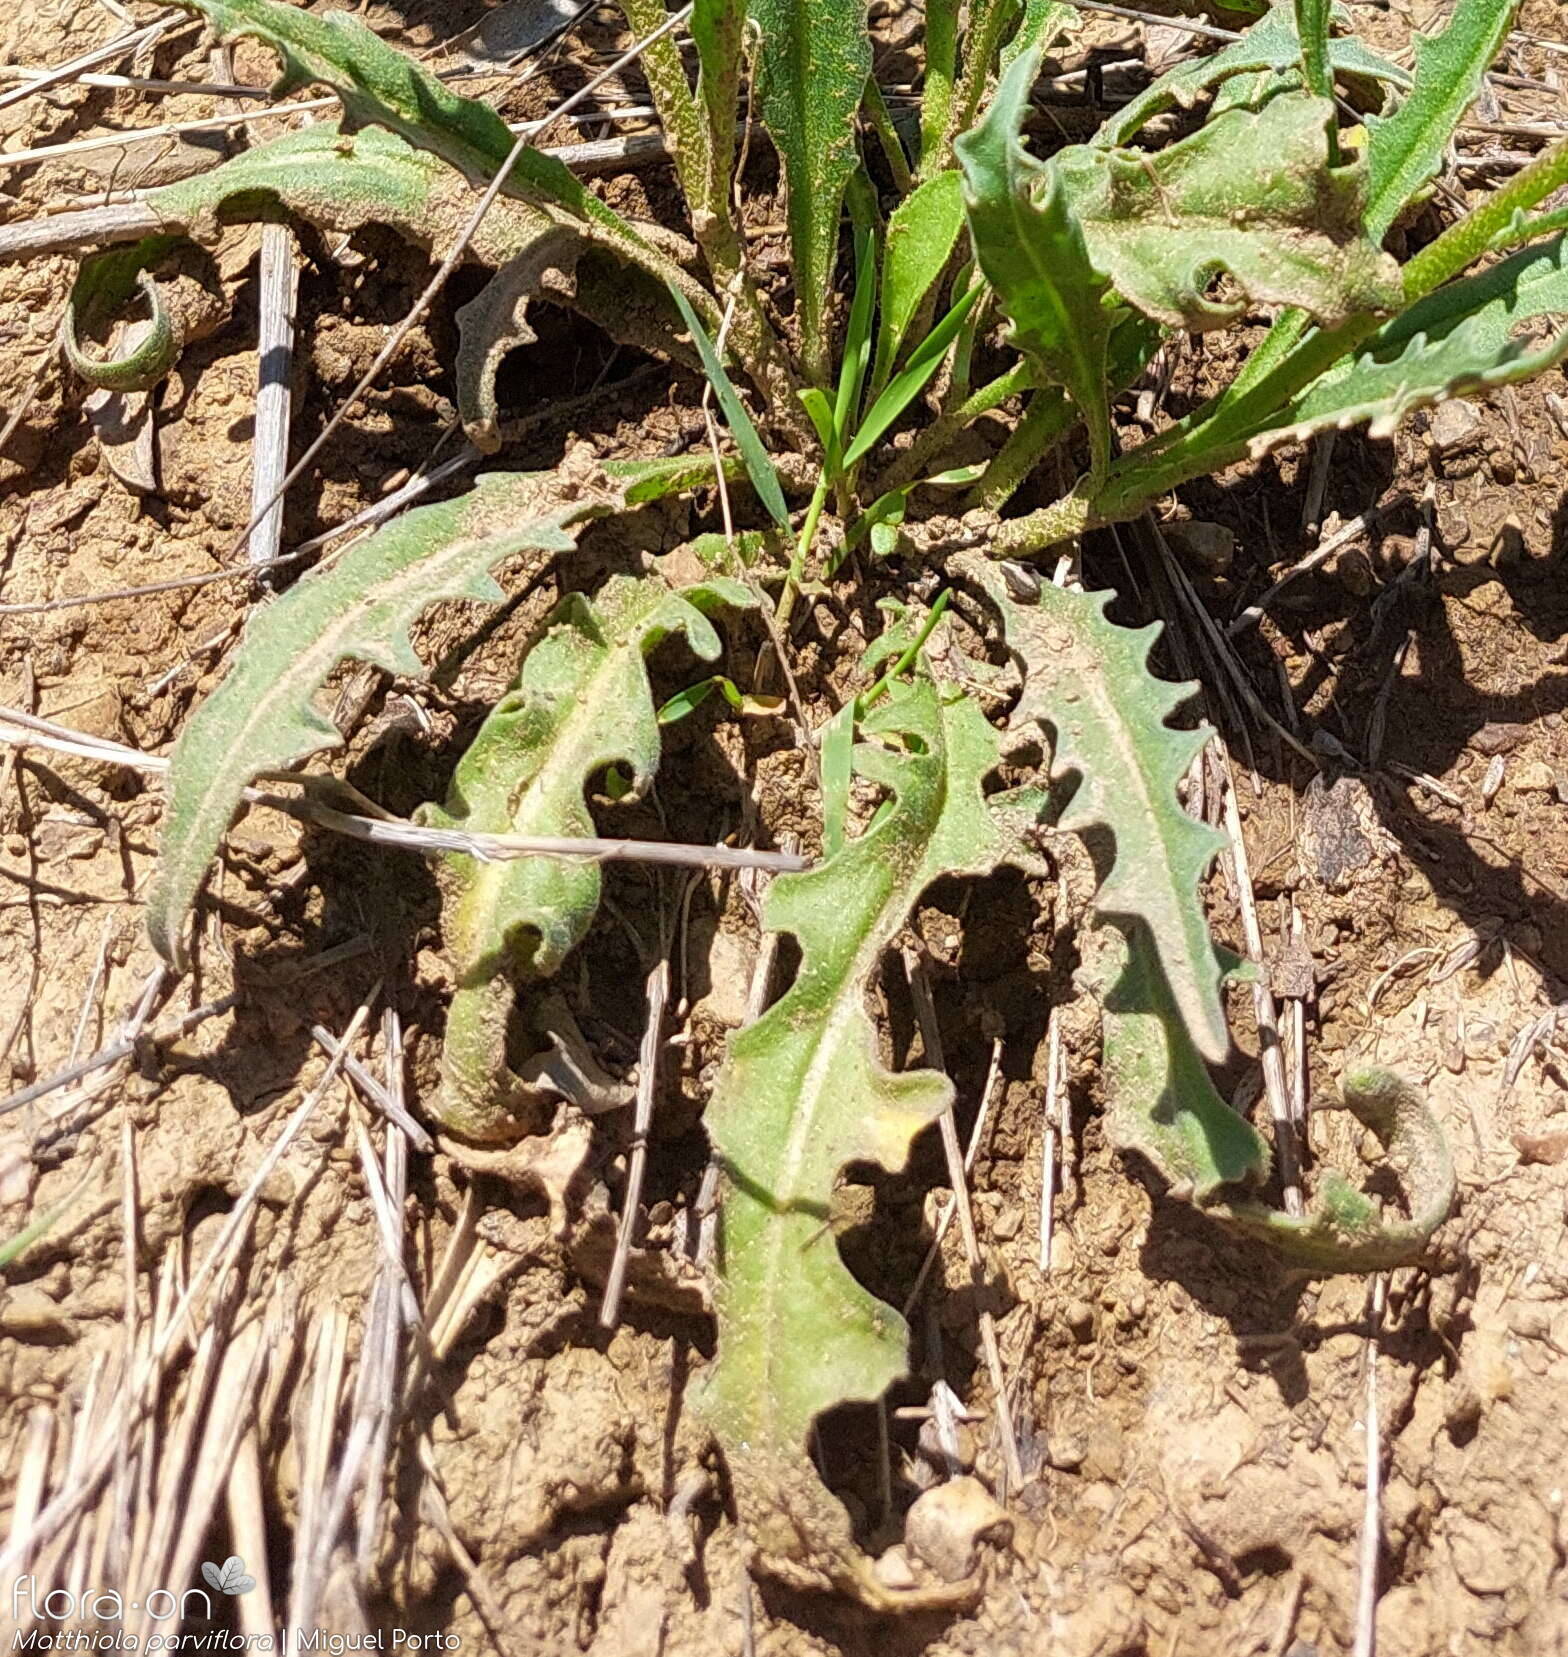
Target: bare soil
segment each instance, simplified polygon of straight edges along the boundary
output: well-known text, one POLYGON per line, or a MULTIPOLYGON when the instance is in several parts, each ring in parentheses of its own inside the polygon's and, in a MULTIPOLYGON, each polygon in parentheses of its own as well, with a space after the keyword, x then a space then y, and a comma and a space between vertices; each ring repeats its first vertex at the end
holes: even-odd
MULTIPOLYGON (((1456 1153, 1463 1195, 1430 1271, 1394 1273, 1379 1294, 1355 1277, 1308 1283, 1200 1218, 1106 1148, 1099 1122, 1096 1011, 1073 977, 1091 875, 1083 855, 1054 847, 1056 878, 939 886, 917 916, 967 1135, 999 1040, 1002 1076, 972 1172, 986 1281, 973 1287, 954 1227, 913 1318, 912 1379, 892 1403, 922 1404, 940 1379, 973 1411, 977 1473, 995 1490, 1003 1478, 977 1317, 993 1312, 1027 1473, 967 1610, 894 1619, 749 1575, 725 1473, 683 1399, 713 1350, 700 1280, 675 1265, 707 1164, 700 1109, 758 956, 753 883, 615 867, 602 924, 563 984, 597 1055, 622 1073, 636 1060, 649 966, 668 947, 674 977, 641 1245, 620 1327, 597 1327, 631 1124, 604 1117, 558 1199, 474 1175, 441 1151, 412 1155, 399 1216, 407 1274, 423 1302, 467 1214, 491 1279, 398 1405, 365 1594, 336 1555, 318 1605, 322 1627, 457 1635, 469 1651, 684 1657, 745 1653, 1331 1656, 1353 1650, 1370 1445, 1381 1477, 1376 1634, 1384 1657, 1568 1653, 1568 1073, 1550 1012, 1568 1002, 1568 442, 1562 373, 1483 405, 1462 433, 1421 416, 1390 445, 1339 437, 1319 517, 1384 514, 1236 639, 1260 717, 1223 682, 1146 536, 1095 537, 1084 550, 1087 584, 1119 586, 1121 619, 1167 619, 1164 671, 1205 673, 1205 710, 1230 745, 1268 962, 1283 1008, 1301 1007, 1312 1093, 1370 1057, 1423 1085, 1456 1153), (1039 1259, 1047 1016, 1056 1007, 1068 1055, 1070 1122, 1048 1265, 1039 1259)), ((341 1034, 363 1002, 377 1072, 383 1006, 401 1014, 412 1108, 433 1090, 448 981, 429 869, 254 810, 231 833, 204 903, 196 973, 166 990, 151 1029, 229 994, 228 1011, 0 1118, 0 1241, 71 1200, 50 1230, 0 1273, 0 1461, 11 1529, 78 1475, 87 1433, 327 1063, 312 1027, 341 1034)), ((0 703, 159 755, 218 677, 255 589, 238 580, 117 600, 111 590, 223 569, 249 509, 256 269, 239 231, 223 258, 230 313, 157 396, 157 487, 139 495, 122 483, 51 346, 74 261, 0 267, 0 410, 23 415, 0 456, 0 604, 58 607, 0 615, 0 703)), ((193 1354, 177 1354, 95 1507, 28 1561, 37 1578, 145 1593, 148 1569, 240 1554, 258 1512, 266 1559, 247 1555, 281 1622, 328 1468, 342 1458, 382 1250, 358 1144, 384 1126, 333 1081, 275 1171, 193 1354)), ((22 1087, 111 1041, 157 965, 141 922, 162 814, 157 778, 45 750, 4 748, 0 770, 0 1090, 22 1087)), ((498 619, 453 606, 428 627, 428 660, 462 647, 432 683, 345 674, 334 707, 349 744, 332 766, 396 812, 442 794, 451 766, 553 601, 708 525, 706 502, 602 529, 498 619)), ((575 433, 605 457, 700 448, 699 385, 559 315, 505 371, 510 413, 538 418, 499 463, 548 467, 575 433)), ((670 732, 656 799, 601 812, 615 833, 815 846, 813 772, 784 720, 736 720, 715 704, 670 732)), ((240 142, 231 129, 14 165, 6 152, 214 113, 212 98, 70 84, 0 109, 0 213, 11 220, 198 171, 240 142)), ((431 454, 452 418, 450 365, 462 278, 288 500, 285 547, 370 506, 431 454)), ((1294 450, 1185 490, 1162 514, 1196 600, 1223 624, 1318 541, 1303 519, 1312 458, 1294 450)), ((429 275, 418 251, 370 234, 343 260, 304 242, 294 451, 319 430, 429 275)), ((928 1246, 947 1175, 933 1133, 901 1174, 851 1170, 835 1242, 867 1285, 901 1305, 928 1246)), ((793 667, 813 726, 851 691, 878 597, 926 585, 909 566, 860 571, 814 605, 793 667)), ((915 1488, 916 1424, 894 1419, 892 1509, 884 1512, 875 1411, 849 1408, 821 1423, 820 1464, 873 1552, 896 1538, 915 1488)), ((93 0, 61 0, 7 20, 4 63, 59 63, 123 28, 93 0)), ((619 38, 601 13, 501 105, 513 117, 540 112, 619 38)), ((433 57, 483 9, 467 1, 364 13, 380 31, 433 57)), ((1549 89, 1503 91, 1508 123, 1561 116, 1566 57, 1521 45, 1503 67, 1549 89)), ((1228 1094, 1263 1117, 1251 995, 1237 991, 1228 1094)), ((1177 361, 1160 420, 1204 394, 1225 347, 1195 342, 1177 361)), ((193 27, 122 72, 200 78, 210 67, 193 27)), ((890 1058, 920 1052, 897 964, 883 985, 890 1058)), ((657 214, 672 188, 658 168, 605 182, 612 199, 657 214)), ((1318 1118, 1312 1149, 1352 1171, 1376 1149, 1318 1118)), ((1140 27, 1098 19, 1085 39, 1106 59, 1144 51, 1140 27)), ((732 624, 728 671, 752 683, 764 636, 732 624)), ((1211 881, 1217 932, 1240 944, 1235 885, 1211 881)), ((1559 8, 1538 0, 1524 26, 1561 45, 1559 8)), ((771 161, 758 157, 759 237, 775 213, 771 161)), ((234 79, 265 84, 267 55, 240 47, 234 79)), ((672 691, 690 669, 673 650, 654 669, 672 691)))

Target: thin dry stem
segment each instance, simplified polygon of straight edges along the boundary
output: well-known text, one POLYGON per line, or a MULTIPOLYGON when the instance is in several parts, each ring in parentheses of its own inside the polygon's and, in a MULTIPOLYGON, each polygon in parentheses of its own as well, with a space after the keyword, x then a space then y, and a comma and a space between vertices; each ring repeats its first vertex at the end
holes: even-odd
POLYGON ((1368 532, 1399 503, 1392 502, 1382 507, 1375 506, 1345 525, 1289 569, 1264 592, 1259 599, 1238 613, 1226 627, 1227 634, 1233 637, 1259 621, 1275 597, 1301 576, 1320 566, 1342 548, 1368 532))
POLYGON ((267 1530, 260 1472, 258 1433, 253 1419, 239 1440, 225 1487, 226 1512, 232 1545, 255 1579, 256 1587, 236 1599, 236 1615, 241 1634, 259 1643, 259 1637, 274 1638, 276 1629, 268 1564, 267 1530))
POLYGON ((259 264, 260 311, 258 333, 258 384, 252 448, 252 514, 258 525, 246 544, 247 558, 253 563, 269 563, 279 555, 283 531, 282 479, 286 476, 292 401, 292 370, 299 275, 292 230, 285 224, 270 223, 262 225, 259 264))
POLYGON ((1058 1113, 1062 1057, 1059 1010, 1053 1006, 1048 1020, 1047 1089, 1042 1152, 1041 1188, 1039 1214, 1039 1269, 1043 1275, 1050 1272, 1053 1242, 1057 1162, 1059 1151, 1058 1113))
MULTIPOLYGON (((1016 1493, 1025 1482, 1011 1411, 1007 1383, 996 1338, 994 1317, 987 1308, 978 1312, 979 1331, 994 1396, 996 1425, 1009 1489, 1016 1493)), ((969 1197, 965 1159, 959 1145, 951 1101, 938 1121, 971 1281, 977 1290, 983 1285, 984 1265, 977 1239, 969 1197)), ((923 964, 914 950, 906 950, 904 960, 928 1062, 936 1069, 943 1069, 940 1029, 923 964)))
POLYGON ((1387 1275, 1381 1272, 1373 1278, 1369 1295, 1370 1325, 1365 1352, 1364 1442, 1365 1450, 1365 1491, 1358 1557, 1358 1586, 1353 1657, 1376 1657, 1376 1616, 1379 1593, 1379 1557, 1381 1546, 1381 1508, 1382 1456, 1377 1374, 1377 1358, 1386 1294, 1387 1275))
POLYGON ((649 974, 646 985, 647 1021, 641 1045, 632 1142, 624 1196, 624 1204, 599 1316, 600 1328, 610 1329, 616 1326, 630 1257, 641 1208, 641 1196, 646 1167, 665 1009, 670 987, 669 955, 664 954, 649 974))
POLYGON ((1263 1077, 1274 1126, 1275 1152, 1281 1179, 1284 1210, 1295 1216, 1305 1212, 1300 1183, 1300 1161, 1280 1039, 1277 1003, 1265 976, 1262 936, 1230 758, 1221 739, 1216 737, 1213 744, 1223 766, 1225 829, 1230 841, 1229 870, 1240 912, 1248 957, 1256 964, 1257 974, 1251 988, 1259 1034, 1263 1077))

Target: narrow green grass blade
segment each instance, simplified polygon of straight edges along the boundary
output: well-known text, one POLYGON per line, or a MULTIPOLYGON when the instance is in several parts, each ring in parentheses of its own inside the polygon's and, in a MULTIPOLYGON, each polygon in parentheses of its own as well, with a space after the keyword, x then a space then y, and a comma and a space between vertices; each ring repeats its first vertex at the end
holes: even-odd
POLYGON ((859 412, 861 394, 870 360, 873 312, 876 295, 876 234, 868 227, 857 231, 855 242, 856 281, 844 344, 834 416, 834 430, 840 437, 853 426, 859 412))
POLYGON ((869 452, 933 376, 982 290, 977 284, 959 301, 913 354, 904 370, 895 377, 870 410, 844 457, 845 469, 854 465, 869 452))
POLYGON ((923 300, 946 267, 963 226, 964 211, 958 172, 949 169, 932 177, 899 203, 889 219, 883 259, 880 317, 873 389, 877 395, 886 385, 907 332, 923 300))
POLYGON ((709 336, 684 296, 672 286, 670 291, 698 350, 705 370, 752 483, 763 505, 780 528, 789 530, 789 515, 777 474, 758 433, 724 368, 709 336))

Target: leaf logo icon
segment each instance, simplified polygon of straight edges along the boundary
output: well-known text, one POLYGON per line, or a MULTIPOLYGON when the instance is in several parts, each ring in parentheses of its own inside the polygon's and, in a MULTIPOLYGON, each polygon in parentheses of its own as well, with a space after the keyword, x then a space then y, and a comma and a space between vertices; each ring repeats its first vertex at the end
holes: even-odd
POLYGON ((244 1562, 238 1555, 231 1555, 220 1566, 205 1561, 201 1566, 203 1578, 211 1589, 231 1597, 245 1594, 256 1586, 254 1578, 246 1574, 244 1562))

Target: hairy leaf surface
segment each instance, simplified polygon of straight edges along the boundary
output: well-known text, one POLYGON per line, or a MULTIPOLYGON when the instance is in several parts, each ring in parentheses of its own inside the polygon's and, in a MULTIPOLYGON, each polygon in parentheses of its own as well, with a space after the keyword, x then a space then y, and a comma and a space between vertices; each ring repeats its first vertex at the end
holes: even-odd
MULTIPOLYGON (((1174 108, 1191 109, 1209 88, 1222 86, 1239 76, 1290 71, 1299 66, 1302 48, 1290 6, 1276 6, 1239 38, 1217 51, 1174 67, 1106 120, 1092 141, 1099 149, 1125 146, 1154 116, 1174 108)), ((1410 84, 1409 74, 1372 52, 1354 36, 1338 36, 1328 40, 1329 64, 1337 74, 1354 74, 1404 88, 1410 84)))
POLYGON ((1269 374, 1220 396, 1181 426, 1119 459, 1094 507, 1106 522, 1132 515, 1151 499, 1186 480, 1321 431, 1368 424, 1375 435, 1389 436, 1407 413, 1443 400, 1529 379, 1568 357, 1568 328, 1541 342, 1543 324, 1568 318, 1568 238, 1526 248, 1486 270, 1440 288, 1333 359, 1321 335, 1308 335, 1300 352, 1322 345, 1317 357, 1330 363, 1292 397, 1271 393, 1271 378, 1291 371, 1291 360, 1282 354, 1269 374))
POLYGON ((1175 1001, 1173 988, 1148 931, 1105 932, 1084 941, 1086 961, 1102 1005, 1103 1051, 1107 1137, 1118 1150, 1138 1152, 1154 1165, 1178 1193, 1205 1203, 1220 1186, 1263 1183, 1272 1162, 1266 1141, 1219 1096, 1175 1001))
POLYGON ((503 446, 496 391, 496 375, 508 351, 538 340, 527 318, 528 303, 539 296, 552 272, 570 279, 582 241, 576 229, 533 212, 538 228, 526 247, 509 260, 472 301, 458 309, 459 343, 455 366, 458 411, 467 436, 481 453, 494 454, 503 446))
MULTIPOLYGON (((163 223, 160 234, 85 262, 73 290, 66 344, 74 368, 91 382, 123 388, 152 383, 174 365, 181 341, 166 321, 132 356, 111 364, 83 357, 76 343, 78 313, 106 315, 123 303, 134 275, 164 257, 178 233, 209 240, 221 223, 264 219, 283 211, 321 228, 347 234, 373 223, 385 224, 443 259, 456 241, 472 209, 472 193, 448 164, 386 129, 368 128, 350 136, 324 122, 242 154, 205 173, 151 192, 146 203, 163 223)), ((510 348, 533 341, 525 309, 551 272, 562 272, 563 287, 551 296, 563 301, 572 295, 570 276, 581 244, 579 231, 567 217, 513 200, 500 200, 487 216, 467 250, 470 257, 500 266, 499 274, 458 314, 457 401, 467 435, 485 453, 501 447, 494 384, 499 363, 510 348)), ((158 321, 161 303, 154 287, 149 294, 158 321)))
POLYGON ((1083 225, 1054 167, 1035 162, 1024 150, 1019 131, 1039 66, 1039 48, 1020 57, 1005 74, 984 120, 954 145, 963 171, 964 198, 976 257, 1012 325, 1010 341, 1039 363, 1051 381, 1063 385, 1084 420, 1091 444, 1093 475, 1102 475, 1110 456, 1110 423, 1107 381, 1107 351, 1113 318, 1104 303, 1111 285, 1086 244, 1083 225))
POLYGON ((304 578, 281 598, 255 612, 226 677, 189 720, 172 754, 159 879, 148 906, 148 926, 155 946, 167 961, 185 964, 184 922, 214 853, 250 781, 261 772, 280 770, 343 740, 337 728, 315 705, 314 697, 336 664, 350 657, 371 662, 393 673, 419 675, 425 671, 409 639, 409 627, 437 600, 464 598, 496 603, 505 595, 488 572, 506 555, 527 550, 539 565, 573 545, 572 528, 615 507, 620 498, 607 487, 577 487, 546 476, 492 473, 459 499, 414 509, 354 546, 328 567, 304 578))
POLYGON ((1386 1217, 1379 1205, 1330 1168, 1320 1173, 1307 1214, 1296 1218, 1245 1197, 1216 1201, 1223 1187, 1262 1183, 1271 1161, 1264 1141, 1219 1095, 1185 1028, 1146 934, 1092 949, 1090 973, 1101 980, 1107 1136, 1116 1147, 1145 1156, 1171 1184, 1172 1194, 1200 1204, 1207 1215, 1276 1248, 1285 1260, 1319 1274, 1381 1270, 1417 1260, 1451 1208, 1457 1184, 1445 1136, 1418 1092, 1391 1073, 1371 1066, 1353 1066, 1342 1080, 1342 1106, 1375 1134, 1404 1187, 1411 1211, 1410 1219, 1386 1217))
POLYGON ((1067 207, 1080 221, 1091 259, 1131 304, 1168 326, 1200 331, 1228 325, 1254 303, 1293 304, 1328 324, 1358 312, 1393 312, 1403 299, 1398 267, 1363 232, 1365 174, 1361 162, 1330 167, 1327 146, 1332 104, 1304 92, 1280 95, 1256 112, 1233 108, 1191 136, 1152 155, 1077 146, 1061 151, 1047 164, 1064 186, 1067 207), (1236 296, 1211 296, 1211 284, 1221 274, 1234 280, 1236 296))
POLYGON ((1369 235, 1380 244, 1400 213, 1442 169, 1445 152, 1462 117, 1479 92, 1483 78, 1511 28, 1519 0, 1459 0, 1448 25, 1438 36, 1416 36, 1414 81, 1408 97, 1389 118, 1367 118, 1369 186, 1365 219, 1369 235))
POLYGON ((882 1067, 866 1002, 867 985, 923 888, 943 873, 982 874, 1007 857, 1034 809, 986 801, 981 784, 998 760, 998 737, 972 701, 922 680, 898 683, 861 724, 870 741, 856 748, 856 769, 891 795, 870 828, 809 873, 778 877, 767 891, 765 927, 798 938, 803 960, 791 989, 759 1020, 734 1036, 707 1113, 707 1125, 726 1177, 718 1296, 718 1354, 699 1402, 732 1465, 738 1499, 776 1521, 756 1527, 775 1537, 820 1527, 801 1510, 822 1497, 805 1452, 807 1431, 816 1414, 845 1399, 875 1399, 907 1368, 907 1328, 902 1318, 856 1283, 824 1229, 836 1175, 851 1160, 902 1166, 911 1140, 952 1098, 952 1084, 934 1070, 893 1073, 882 1067))
POLYGON ((858 164, 854 125, 872 63, 864 0, 751 0, 751 14, 763 32, 757 67, 757 94, 761 117, 779 153, 785 174, 794 281, 808 375, 820 388, 832 381, 825 321, 827 300, 833 292, 839 221, 845 192, 858 164))
MULTIPOLYGON (((319 83, 328 86, 342 102, 349 126, 386 126, 415 146, 438 155, 476 182, 488 182, 506 163, 515 142, 502 117, 486 103, 456 94, 419 63, 382 42, 359 18, 344 10, 318 14, 275 0, 177 0, 180 5, 207 18, 221 41, 250 35, 275 50, 284 66, 273 93, 278 96, 319 83)), ((512 165, 503 193, 568 212, 589 234, 661 280, 681 277, 678 269, 555 157, 525 145, 512 165)))
POLYGON ((1094 900, 1096 915, 1124 932, 1146 934, 1176 1007, 1202 1053, 1218 1063, 1231 1050, 1220 987, 1236 960, 1213 943, 1198 893, 1199 883, 1224 842, 1222 835, 1185 813, 1176 788, 1210 735, 1208 729, 1176 730, 1166 721, 1192 694, 1194 686, 1169 684, 1150 675, 1146 661, 1162 624, 1135 630, 1115 626, 1103 614, 1114 593, 1074 593, 1045 582, 1031 603, 1014 599, 1002 566, 983 556, 965 553, 954 565, 983 588, 1000 613, 1007 645, 1021 666, 1024 686, 1009 725, 1013 731, 1032 723, 1054 733, 1052 777, 1078 772, 1080 781, 1057 826, 1065 830, 1106 829, 1114 836, 1115 853, 1094 900))
MULTIPOLYGON (((644 657, 668 636, 681 631, 700 660, 714 661, 722 646, 706 612, 722 605, 749 607, 756 602, 746 587, 720 577, 678 593, 658 579, 615 576, 593 600, 574 594, 565 599, 548 631, 529 649, 514 687, 494 707, 456 768, 446 805, 424 807, 420 819, 441 828, 575 839, 596 833, 584 796, 587 782, 613 763, 628 772, 633 794, 645 793, 659 763, 661 735, 644 657)), ((471 1140, 513 1136, 530 1088, 507 1064, 506 1048, 516 980, 551 977, 586 934, 598 909, 602 870, 589 860, 534 858, 488 862, 456 854, 442 860, 444 943, 457 977, 443 1046, 441 1120, 471 1140)))
POLYGON ((1000 53, 999 69, 1004 75, 1019 57, 1032 50, 1049 51, 1060 38, 1080 22, 1082 16, 1077 7, 1064 0, 1024 0, 1023 13, 1015 31, 1000 53))
POLYGON ((964 211, 958 173, 951 169, 934 175, 899 202, 889 218, 883 259, 880 321, 873 388, 878 391, 886 383, 906 333, 928 292, 946 267, 964 224, 964 211))
POLYGON ((1355 353, 1320 377, 1249 445, 1253 454, 1325 430, 1368 424, 1372 436, 1389 437, 1407 414, 1452 396, 1471 394, 1534 377, 1568 356, 1568 328, 1531 343, 1531 324, 1568 318, 1568 235, 1526 249, 1473 276, 1437 290, 1373 334, 1355 353))

